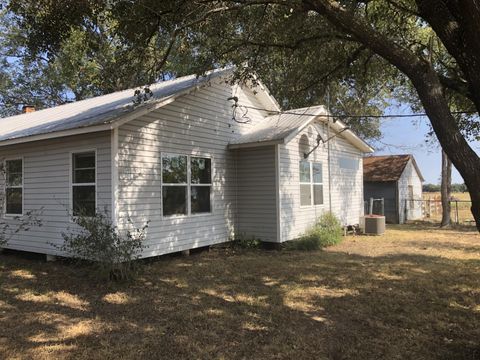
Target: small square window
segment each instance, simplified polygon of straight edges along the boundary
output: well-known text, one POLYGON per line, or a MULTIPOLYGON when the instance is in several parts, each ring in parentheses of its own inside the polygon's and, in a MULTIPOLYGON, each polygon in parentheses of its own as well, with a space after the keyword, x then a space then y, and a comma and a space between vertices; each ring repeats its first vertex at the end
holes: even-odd
POLYGON ((163 216, 176 215, 183 215, 187 214, 187 186, 163 186, 162 194, 163 216))
POLYGON ((191 186, 191 214, 205 213, 209 213, 211 211, 210 196, 210 186, 191 186))
POLYGON ((322 205, 324 200, 323 197, 323 185, 314 184, 313 186, 313 190, 314 198, 313 196, 314 204, 315 205, 322 205))
POLYGON ((211 184, 211 159, 207 158, 191 157, 191 184, 211 184))
POLYGON ((303 183, 308 183, 311 181, 310 176, 310 163, 307 161, 300 161, 300 182, 303 183))
POLYGON ((166 184, 187 184, 187 156, 171 155, 167 154, 162 156, 162 182, 166 184))
POLYGON ((300 186, 300 198, 301 206, 307 206, 311 205, 311 186, 310 184, 306 185, 302 184, 300 186))
POLYGON ((74 216, 95 216, 96 201, 95 198, 95 186, 74 186, 72 195, 73 199, 73 212, 74 216))
POLYGON ((22 214, 22 188, 8 188, 6 191, 6 213, 9 214, 22 214))
POLYGON ((321 183, 323 182, 322 165, 321 163, 312 163, 313 184, 314 183, 321 183))

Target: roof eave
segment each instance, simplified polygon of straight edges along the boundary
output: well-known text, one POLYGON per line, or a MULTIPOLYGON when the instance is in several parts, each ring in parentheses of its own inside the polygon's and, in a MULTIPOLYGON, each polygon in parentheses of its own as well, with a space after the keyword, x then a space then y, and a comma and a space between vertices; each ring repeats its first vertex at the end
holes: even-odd
POLYGON ((281 111, 281 107, 277 101, 271 94, 269 90, 264 83, 260 80, 256 74, 252 74, 259 87, 262 91, 262 95, 260 96, 260 100, 267 109, 267 112, 279 112, 281 111), (269 110, 269 106, 270 104, 271 108, 269 110))
POLYGON ((113 129, 112 124, 102 124, 100 125, 90 126, 71 129, 54 132, 28 136, 4 140, 0 142, 0 147, 19 144, 43 140, 47 140, 52 139, 69 136, 96 132, 107 131, 113 129))
MULTIPOLYGON (((364 153, 372 153, 376 150, 352 131, 352 130, 349 129, 343 132, 344 136, 346 135, 350 137, 348 140, 361 151, 364 153)), ((339 124, 341 128, 344 128, 348 126, 340 120, 337 120, 333 123, 338 124, 339 124)))

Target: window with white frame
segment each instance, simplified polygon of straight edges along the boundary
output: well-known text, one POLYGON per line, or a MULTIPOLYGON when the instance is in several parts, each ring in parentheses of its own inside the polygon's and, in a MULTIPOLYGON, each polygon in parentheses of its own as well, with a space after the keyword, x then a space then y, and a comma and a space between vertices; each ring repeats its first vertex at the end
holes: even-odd
POLYGON ((95 216, 96 210, 96 155, 95 151, 89 151, 85 152, 72 153, 72 210, 74 216, 95 216))
POLYGON ((322 162, 313 162, 302 160, 299 165, 300 181, 300 202, 301 206, 322 205, 323 203, 323 177, 322 162))
POLYGON ((5 175, 6 179, 5 186, 5 213, 8 215, 23 215, 23 159, 13 159, 11 160, 5 160, 5 175))
POLYGON ((211 188, 212 184, 211 163, 211 159, 203 157, 172 154, 162 154, 162 209, 164 216, 198 214, 207 213, 211 213, 211 188))

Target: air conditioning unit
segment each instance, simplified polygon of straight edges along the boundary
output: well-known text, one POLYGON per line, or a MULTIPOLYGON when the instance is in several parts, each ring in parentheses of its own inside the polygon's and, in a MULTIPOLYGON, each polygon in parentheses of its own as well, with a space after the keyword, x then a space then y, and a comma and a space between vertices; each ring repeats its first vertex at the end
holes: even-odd
POLYGON ((367 215, 365 216, 364 217, 364 232, 365 234, 376 235, 381 235, 385 233, 385 216, 377 215, 367 215))

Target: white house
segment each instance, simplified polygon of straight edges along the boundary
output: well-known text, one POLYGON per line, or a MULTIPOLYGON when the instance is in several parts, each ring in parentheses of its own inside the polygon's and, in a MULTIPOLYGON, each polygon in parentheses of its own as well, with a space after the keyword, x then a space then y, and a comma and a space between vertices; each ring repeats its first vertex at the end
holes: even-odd
POLYGON ((422 218, 422 205, 420 200, 422 200, 422 183, 424 179, 413 155, 371 156, 364 158, 364 192, 366 202, 371 198, 379 199, 383 197, 386 222, 403 224, 406 220, 417 220, 422 218))
POLYGON ((26 211, 42 209, 42 227, 16 234, 8 244, 8 248, 55 255, 60 253, 51 245, 63 242, 61 234, 73 225, 67 212, 81 209, 88 213, 107 210, 120 230, 128 226, 128 217, 139 227, 150 221, 143 258, 224 242, 236 234, 255 236, 267 242, 283 242, 298 237, 325 211, 332 210, 345 225, 358 224, 363 211, 363 185, 362 156, 374 150, 338 121, 327 121, 327 112, 321 106, 282 112, 264 85, 230 85, 231 70, 216 70, 204 77, 188 76, 152 85, 153 98, 134 106, 132 89, 0 120, 0 157, 4 160, 7 173, 2 187, 6 195, 4 221, 13 222, 26 211))

